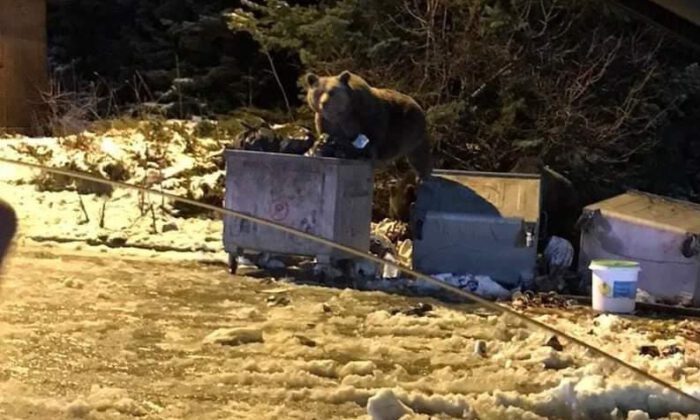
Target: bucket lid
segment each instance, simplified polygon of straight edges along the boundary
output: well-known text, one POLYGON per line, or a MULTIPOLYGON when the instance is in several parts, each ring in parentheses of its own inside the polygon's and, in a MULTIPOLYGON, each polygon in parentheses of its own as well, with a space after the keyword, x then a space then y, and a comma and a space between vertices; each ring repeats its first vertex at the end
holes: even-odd
POLYGON ((589 266, 589 269, 593 269, 602 270, 619 268, 636 269, 640 268, 640 264, 634 261, 624 260, 612 260, 600 259, 598 260, 593 260, 589 266))

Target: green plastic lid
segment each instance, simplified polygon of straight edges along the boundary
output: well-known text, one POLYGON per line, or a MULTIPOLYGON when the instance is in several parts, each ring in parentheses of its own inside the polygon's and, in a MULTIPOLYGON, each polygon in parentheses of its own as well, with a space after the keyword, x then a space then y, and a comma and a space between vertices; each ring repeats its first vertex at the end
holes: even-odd
POLYGON ((622 268, 639 268, 639 263, 633 261, 625 260, 610 260, 601 259, 599 260, 592 260, 589 269, 599 269, 622 268))

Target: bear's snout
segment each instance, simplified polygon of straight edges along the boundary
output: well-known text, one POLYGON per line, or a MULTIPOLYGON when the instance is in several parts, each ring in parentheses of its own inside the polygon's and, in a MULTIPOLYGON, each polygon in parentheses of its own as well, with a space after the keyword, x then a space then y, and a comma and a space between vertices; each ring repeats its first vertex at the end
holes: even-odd
POLYGON ((341 94, 332 94, 328 92, 324 92, 319 99, 320 114, 330 121, 340 119, 346 114, 349 106, 350 99, 341 94))

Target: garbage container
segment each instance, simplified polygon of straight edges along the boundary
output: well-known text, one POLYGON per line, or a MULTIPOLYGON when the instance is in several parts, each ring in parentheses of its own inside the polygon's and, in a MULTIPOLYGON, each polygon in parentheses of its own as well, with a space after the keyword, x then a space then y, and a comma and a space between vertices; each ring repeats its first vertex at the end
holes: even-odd
MULTIPOLYGON (((366 161, 235 150, 226 150, 224 154, 226 164, 225 207, 240 212, 268 220, 328 239, 365 252, 369 251, 373 182, 372 166, 366 161)), ((325 245, 233 216, 225 215, 223 239, 225 249, 229 254, 229 263, 232 273, 236 268, 236 257, 246 251, 252 251, 316 257, 320 260, 335 261, 351 257, 325 245)))

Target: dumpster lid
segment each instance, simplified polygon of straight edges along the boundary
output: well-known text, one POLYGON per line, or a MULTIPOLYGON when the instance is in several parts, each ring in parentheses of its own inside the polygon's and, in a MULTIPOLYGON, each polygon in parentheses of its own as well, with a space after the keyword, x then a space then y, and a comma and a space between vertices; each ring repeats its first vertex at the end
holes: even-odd
POLYGON ((434 170, 433 175, 449 179, 471 189, 498 210, 503 218, 520 218, 529 223, 538 223, 540 217, 541 197, 541 176, 536 174, 502 173, 451 170, 434 170))
POLYGON ((680 231, 686 233, 700 233, 700 205, 693 203, 634 190, 631 190, 623 194, 586 206, 585 211, 600 210, 602 214, 632 222, 667 230, 680 231))
POLYGON ((288 153, 272 152, 267 152, 237 149, 225 149, 223 153, 225 158, 234 158, 247 159, 253 161, 257 161, 262 159, 266 162, 278 161, 281 162, 286 162, 298 160, 313 161, 323 161, 325 165, 348 166, 370 166, 369 161, 362 159, 344 159, 331 157, 309 156, 288 153))

